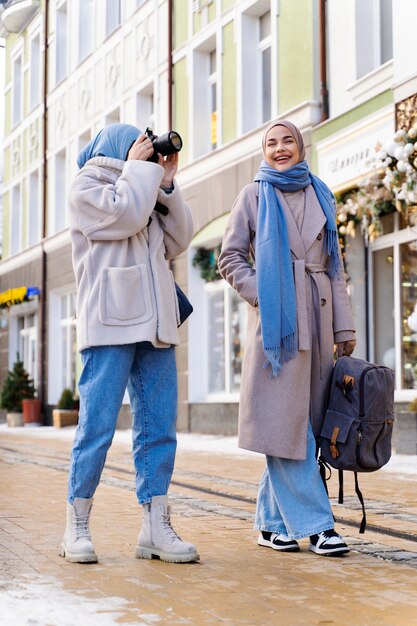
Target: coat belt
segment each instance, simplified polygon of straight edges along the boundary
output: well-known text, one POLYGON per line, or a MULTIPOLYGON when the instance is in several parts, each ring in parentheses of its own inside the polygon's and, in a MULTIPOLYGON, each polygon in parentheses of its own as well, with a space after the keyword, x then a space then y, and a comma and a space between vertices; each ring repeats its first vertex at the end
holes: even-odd
POLYGON ((307 263, 302 259, 293 261, 294 271, 294 278, 297 303, 298 341, 298 350, 305 351, 311 350, 311 336, 308 326, 308 315, 305 279, 307 274, 312 282, 312 296, 313 300, 312 323, 316 322, 319 349, 320 353, 320 371, 321 369, 321 322, 322 308, 320 305, 319 288, 317 283, 316 274, 322 273, 326 272, 326 268, 321 264, 307 263), (315 315, 315 311, 318 311, 318 316, 315 315))

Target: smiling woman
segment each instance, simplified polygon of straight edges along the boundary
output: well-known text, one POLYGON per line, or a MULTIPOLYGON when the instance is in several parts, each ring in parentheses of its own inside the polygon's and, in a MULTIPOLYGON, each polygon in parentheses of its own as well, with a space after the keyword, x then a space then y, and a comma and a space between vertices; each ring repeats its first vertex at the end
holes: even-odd
POLYGON ((321 555, 343 554, 350 550, 334 529, 329 500, 320 477, 315 455, 317 437, 321 430, 327 382, 332 372, 334 344, 338 344, 338 355, 351 353, 355 344, 352 318, 338 244, 334 197, 325 183, 312 174, 305 160, 305 150, 301 132, 290 121, 277 120, 269 125, 262 140, 264 156, 253 183, 244 188, 236 200, 225 234, 219 261, 220 273, 248 304, 248 324, 243 358, 239 412, 239 447, 265 454, 267 467, 259 487, 255 526, 259 530, 258 545, 282 551, 299 551, 297 539, 310 536, 310 550, 321 555))

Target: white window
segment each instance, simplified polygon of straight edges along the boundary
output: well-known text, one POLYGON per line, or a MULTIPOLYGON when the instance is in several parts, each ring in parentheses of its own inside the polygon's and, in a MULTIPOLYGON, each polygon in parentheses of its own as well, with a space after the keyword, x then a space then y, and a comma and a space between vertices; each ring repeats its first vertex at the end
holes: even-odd
POLYGON ((120 110, 121 109, 117 108, 105 116, 105 125, 120 123, 120 110))
POLYGON ((372 71, 391 59, 393 55, 392 12, 392 0, 356 0, 356 70, 358 79, 372 71))
POLYGON ((67 49, 68 45, 68 35, 67 28, 68 24, 67 15, 67 3, 63 3, 57 10, 56 23, 56 40, 55 44, 56 50, 56 76, 55 74, 56 84, 58 83, 67 76, 68 68, 67 66, 68 62, 68 53, 67 49))
POLYGON ((40 35, 38 34, 30 41, 30 108, 31 110, 40 103, 41 95, 41 58, 40 35))
POLYGON ((23 361, 24 367, 29 375, 34 381, 35 388, 37 388, 37 362, 38 358, 37 325, 37 317, 36 313, 29 313, 29 314, 17 317, 18 343, 18 350, 20 358, 23 361))
POLYGON ((106 0, 106 20, 105 29, 106 36, 110 35, 121 23, 121 4, 120 0, 106 0))
POLYGON ((12 90, 13 108, 13 112, 12 117, 14 126, 20 122, 22 118, 23 107, 22 102, 22 58, 23 57, 19 56, 13 60, 13 85, 12 90))
POLYGON ((21 249, 21 230, 22 226, 21 207, 21 190, 20 185, 13 186, 11 197, 11 254, 17 254, 21 249))
POLYGON ((242 132, 245 133, 271 119, 272 105, 272 59, 271 14, 269 2, 262 1, 253 5, 249 10, 242 15, 242 132))
POLYGON ((138 128, 145 130, 146 126, 155 129, 155 122, 154 99, 153 83, 150 83, 149 85, 138 93, 136 99, 136 119, 138 128))
POLYGON ((237 394, 240 388, 244 340, 244 335, 246 328, 247 305, 225 281, 221 280, 214 283, 207 283, 206 288, 207 318, 208 319, 207 340, 207 397, 213 396, 237 394))
POLYGON ((90 131, 86 131, 86 132, 80 135, 78 139, 78 152, 82 152, 80 151, 89 143, 91 139, 91 135, 90 131))
POLYGON ((217 147, 217 70, 215 40, 214 37, 198 48, 194 50, 193 59, 193 95, 194 107, 193 111, 194 121, 193 125, 194 149, 194 156, 198 157, 217 147))
POLYGON ((68 388, 75 391, 77 375, 77 357, 78 359, 76 336, 76 293, 74 287, 66 287, 64 292, 50 292, 50 308, 49 312, 50 326, 49 356, 48 403, 55 404, 58 400, 64 388, 68 388))
POLYGON ((37 243, 40 238, 40 225, 41 221, 40 216, 40 205, 39 196, 40 192, 39 177, 39 171, 37 170, 29 174, 29 192, 28 215, 28 245, 31 246, 37 243))
POLYGON ((55 192, 54 196, 55 202, 55 232, 56 232, 65 228, 67 224, 66 207, 66 150, 64 149, 55 155, 55 192))
POLYGON ((79 17, 78 40, 78 61, 81 62, 93 51, 93 38, 94 34, 93 25, 93 0, 79 0, 79 17))

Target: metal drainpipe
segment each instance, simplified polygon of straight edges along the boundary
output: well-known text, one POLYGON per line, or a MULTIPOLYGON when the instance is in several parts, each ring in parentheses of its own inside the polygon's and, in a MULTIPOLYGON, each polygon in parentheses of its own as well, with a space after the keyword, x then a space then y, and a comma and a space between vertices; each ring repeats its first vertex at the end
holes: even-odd
POLYGON ((319 11, 320 37, 320 80, 322 104, 322 112, 321 121, 323 122, 329 118, 329 96, 327 86, 327 61, 326 38, 326 0, 320 0, 319 11))
POLYGON ((49 0, 45 0, 44 13, 44 56, 43 79, 43 169, 42 210, 42 230, 41 253, 41 278, 40 301, 40 320, 39 325, 40 335, 39 358, 38 364, 39 378, 40 383, 38 391, 38 396, 41 401, 44 417, 45 419, 46 397, 46 370, 45 365, 46 323, 46 297, 47 275, 47 255, 44 247, 44 243, 47 233, 46 223, 47 215, 47 156, 48 134, 48 105, 47 101, 48 91, 48 45, 49 15, 49 0))
POLYGON ((168 129, 171 130, 172 128, 172 58, 173 36, 173 0, 168 0, 168 129))

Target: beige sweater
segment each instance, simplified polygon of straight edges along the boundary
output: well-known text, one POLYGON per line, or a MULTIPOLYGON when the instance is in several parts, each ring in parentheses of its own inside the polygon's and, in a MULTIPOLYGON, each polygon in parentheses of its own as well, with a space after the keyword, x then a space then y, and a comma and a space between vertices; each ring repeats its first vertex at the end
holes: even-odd
POLYGON ((147 341, 159 348, 179 344, 178 329, 179 313, 173 275, 167 262, 186 250, 192 238, 193 230, 191 211, 182 198, 177 185, 171 194, 166 194, 160 187, 164 169, 156 163, 132 160, 126 162, 106 157, 95 157, 86 163, 74 179, 69 195, 70 223, 74 269, 78 291, 77 296, 77 326, 79 350, 98 345, 116 345, 147 341), (168 216, 163 216, 153 210, 157 199, 169 209, 168 216))

